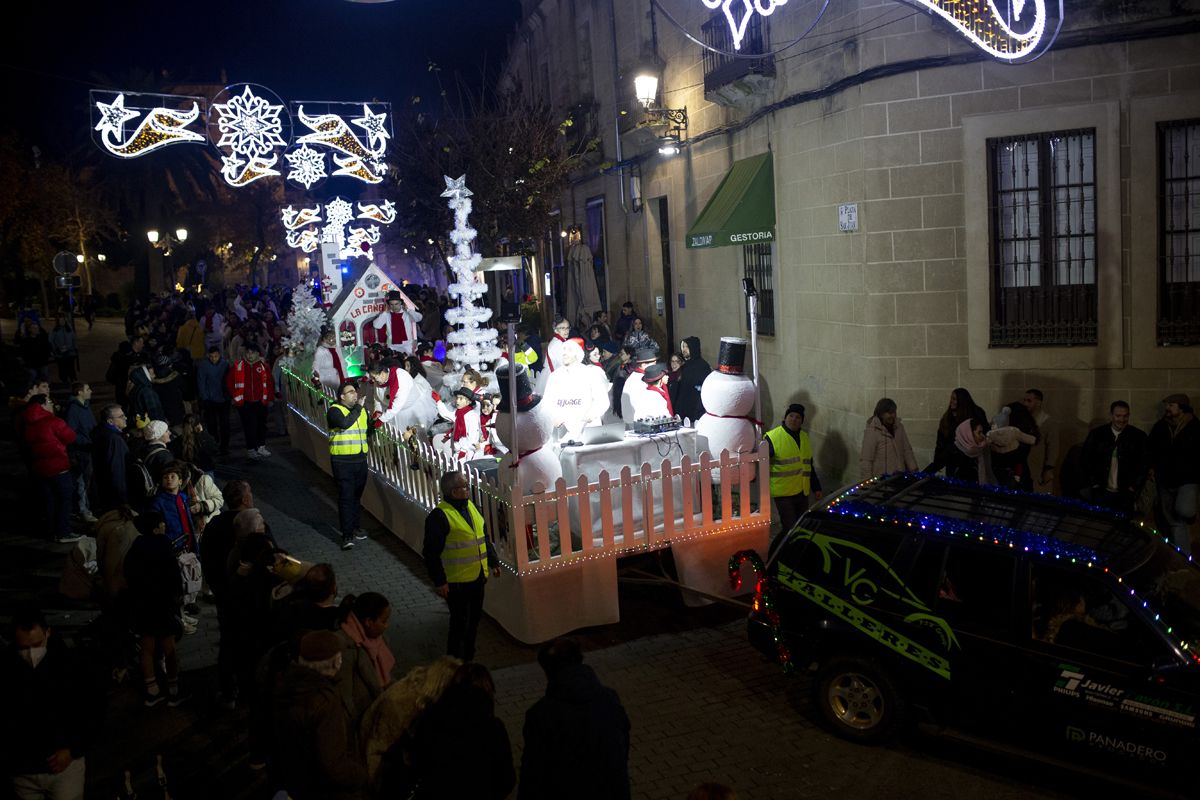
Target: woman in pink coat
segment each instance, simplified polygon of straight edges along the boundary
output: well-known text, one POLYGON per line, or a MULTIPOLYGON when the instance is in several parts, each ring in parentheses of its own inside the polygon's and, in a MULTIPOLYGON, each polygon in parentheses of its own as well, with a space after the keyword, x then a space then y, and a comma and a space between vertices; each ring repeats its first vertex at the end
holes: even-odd
POLYGON ((882 398, 877 403, 873 414, 867 421, 863 436, 860 459, 860 477, 864 479, 897 471, 914 471, 918 469, 914 454, 906 432, 902 424, 897 418, 897 404, 889 398, 882 398))

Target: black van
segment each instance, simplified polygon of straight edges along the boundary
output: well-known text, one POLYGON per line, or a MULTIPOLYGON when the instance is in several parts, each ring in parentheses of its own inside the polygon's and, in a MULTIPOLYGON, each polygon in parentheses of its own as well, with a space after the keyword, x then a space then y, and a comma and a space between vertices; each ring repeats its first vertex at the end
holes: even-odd
POLYGON ((1200 567, 1151 529, 1083 503, 980 486, 923 474, 899 474, 870 480, 837 494, 803 516, 791 531, 776 538, 765 566, 751 550, 735 555, 730 568, 748 559, 760 572, 748 625, 750 643, 785 667, 814 672, 817 707, 836 732, 861 743, 879 741, 904 721, 926 722, 946 731, 994 741, 1080 767, 1120 768, 1141 778, 1184 774, 1200 751, 1196 717, 1200 707, 1200 567))

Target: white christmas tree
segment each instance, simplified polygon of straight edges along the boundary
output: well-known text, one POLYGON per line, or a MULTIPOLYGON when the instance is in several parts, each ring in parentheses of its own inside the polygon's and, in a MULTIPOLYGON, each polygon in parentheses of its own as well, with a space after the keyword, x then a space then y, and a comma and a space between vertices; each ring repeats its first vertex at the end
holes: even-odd
POLYGON ((471 192, 465 187, 465 175, 457 179, 445 176, 446 189, 441 196, 449 199, 449 206, 455 213, 455 227, 450 233, 450 238, 456 249, 449 261, 457 280, 448 287, 449 296, 458 300, 458 306, 446 311, 446 321, 458 327, 448 337, 447 359, 454 363, 454 372, 461 373, 467 366, 487 372, 502 353, 496 345, 497 331, 484 325, 492 316, 492 309, 475 304, 487 291, 487 284, 477 280, 475 270, 482 257, 473 251, 472 243, 478 233, 468 225, 468 218, 472 209, 471 192))
POLYGON ((310 360, 319 342, 321 330, 326 324, 325 312, 308 286, 302 281, 293 291, 291 311, 287 318, 287 335, 283 338, 282 343, 292 364, 304 363, 310 360))

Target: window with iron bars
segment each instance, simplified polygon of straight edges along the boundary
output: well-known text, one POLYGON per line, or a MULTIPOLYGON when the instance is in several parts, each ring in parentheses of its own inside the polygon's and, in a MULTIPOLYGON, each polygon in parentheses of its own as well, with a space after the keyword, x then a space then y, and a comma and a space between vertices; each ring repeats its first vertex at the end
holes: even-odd
POLYGON ((753 73, 769 76, 776 75, 773 55, 768 55, 769 39, 765 18, 757 14, 752 15, 744 30, 740 48, 735 50, 742 56, 764 54, 762 59, 739 58, 725 54, 735 52, 734 39, 724 12, 717 12, 701 26, 701 33, 705 44, 723 53, 705 48, 702 53, 704 72, 705 93, 708 93, 724 85, 753 73))
MULTIPOLYGON (((775 336, 775 330, 772 247, 770 243, 743 245, 744 277, 751 279, 757 290, 758 334, 766 336, 775 336)), ((750 328, 749 308, 747 308, 746 325, 750 328)))
POLYGON ((1096 345, 1098 314, 1096 236, 1095 129, 1086 129, 988 139, 991 295, 990 347, 1096 345))
POLYGON ((1158 123, 1158 285, 1159 291, 1157 333, 1157 342, 1160 346, 1183 345, 1200 345, 1200 118, 1158 123))

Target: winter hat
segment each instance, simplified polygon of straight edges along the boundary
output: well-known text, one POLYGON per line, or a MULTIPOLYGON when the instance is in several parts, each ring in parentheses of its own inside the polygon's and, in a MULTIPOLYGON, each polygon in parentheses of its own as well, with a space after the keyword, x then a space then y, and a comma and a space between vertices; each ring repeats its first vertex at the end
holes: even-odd
POLYGON ((306 662, 311 663, 326 661, 340 653, 342 649, 341 641, 333 631, 311 631, 303 636, 300 642, 299 653, 300 658, 306 662))
POLYGON ((144 437, 149 441, 155 441, 161 438, 169 429, 168 425, 165 421, 157 420, 152 420, 145 428, 144 437))
POLYGON ((644 382, 649 384, 658 380, 667 374, 668 370, 666 366, 660 363, 655 363, 645 369, 642 379, 644 382))
POLYGON ((788 406, 785 412, 784 417, 792 413, 797 413, 806 418, 806 409, 804 405, 796 403, 793 403, 788 406))
POLYGON ((1175 403, 1181 407, 1190 407, 1191 405, 1189 396, 1187 394, 1179 393, 1174 393, 1165 397, 1162 402, 1165 404, 1175 403))

